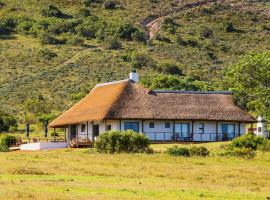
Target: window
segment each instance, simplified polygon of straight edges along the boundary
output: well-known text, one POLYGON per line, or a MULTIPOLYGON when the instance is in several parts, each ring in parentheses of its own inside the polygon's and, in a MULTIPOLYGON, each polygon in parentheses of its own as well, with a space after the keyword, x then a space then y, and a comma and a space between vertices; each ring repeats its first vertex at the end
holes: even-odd
POLYGON ((85 124, 81 124, 81 132, 85 132, 86 126, 85 124))
POLYGON ((165 128, 170 128, 170 123, 168 122, 165 123, 165 128))
POLYGON ((235 138, 235 125, 233 124, 222 124, 222 135, 224 140, 231 139, 235 138))
POLYGON ((154 122, 150 122, 149 124, 149 128, 154 128, 154 122))
POLYGON ((106 125, 106 131, 111 131, 111 125, 106 125))
POLYGON ((139 132, 139 122, 124 122, 124 130, 132 130, 136 132, 139 132))
POLYGON ((262 133, 260 132, 262 132, 262 127, 258 127, 258 132, 262 133))
POLYGON ((204 123, 200 123, 199 126, 199 132, 200 134, 204 134, 204 123))

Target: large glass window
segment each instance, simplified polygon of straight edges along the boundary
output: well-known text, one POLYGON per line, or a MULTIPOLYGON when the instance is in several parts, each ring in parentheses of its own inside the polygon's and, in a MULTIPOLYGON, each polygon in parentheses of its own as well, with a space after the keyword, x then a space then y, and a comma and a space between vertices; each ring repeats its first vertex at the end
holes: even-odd
POLYGON ((132 130, 136 132, 139 132, 139 122, 124 122, 124 130, 132 130))
POLYGON ((189 137, 190 133, 190 124, 188 123, 178 123, 180 124, 175 124, 175 131, 179 138, 182 138, 189 137))
POLYGON ((165 124, 165 128, 170 128, 170 122, 166 122, 165 124))
POLYGON ((233 124, 222 124, 222 130, 223 138, 226 139, 231 139, 235 137, 235 125, 233 124))
POLYGON ((86 128, 86 125, 85 124, 81 124, 81 132, 85 132, 86 128))

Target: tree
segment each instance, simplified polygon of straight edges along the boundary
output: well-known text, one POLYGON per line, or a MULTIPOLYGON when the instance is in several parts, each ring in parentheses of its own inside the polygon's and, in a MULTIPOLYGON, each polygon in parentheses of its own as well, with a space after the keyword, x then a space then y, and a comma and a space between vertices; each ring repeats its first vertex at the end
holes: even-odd
POLYGON ((247 55, 241 58, 239 62, 229 67, 225 75, 225 87, 235 92, 236 97, 239 103, 249 109, 254 111, 258 114, 262 114, 270 120, 270 51, 254 55, 247 55))

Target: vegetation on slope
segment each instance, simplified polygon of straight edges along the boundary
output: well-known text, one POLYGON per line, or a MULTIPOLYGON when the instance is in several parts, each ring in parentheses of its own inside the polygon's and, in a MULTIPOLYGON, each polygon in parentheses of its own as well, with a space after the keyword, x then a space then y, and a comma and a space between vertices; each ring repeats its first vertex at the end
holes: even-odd
POLYGON ((142 76, 142 83, 152 88, 168 88, 184 90, 214 90, 228 88, 221 80, 225 69, 232 63, 236 63, 241 55, 258 53, 269 50, 270 42, 269 34, 270 30, 269 18, 267 14, 269 10, 269 2, 243 0, 239 1, 229 0, 221 2, 209 1, 156 1, 150 0, 142 2, 138 1, 87 0, 77 1, 52 0, 35 2, 28 0, 19 1, 14 0, 8 0, 0 2, 0 110, 17 115, 21 122, 34 122, 45 115, 57 114, 66 109, 85 95, 96 83, 126 78, 131 68, 136 68, 142 76), (151 40, 146 24, 159 18, 159 25, 151 40), (167 85, 167 80, 174 85, 167 85))

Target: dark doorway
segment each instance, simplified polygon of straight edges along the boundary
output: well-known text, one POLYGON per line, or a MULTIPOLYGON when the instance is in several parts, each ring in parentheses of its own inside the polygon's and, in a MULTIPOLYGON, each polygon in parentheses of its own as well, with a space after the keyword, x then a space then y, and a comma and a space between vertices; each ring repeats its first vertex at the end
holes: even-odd
POLYGON ((71 140, 76 139, 77 133, 77 125, 71 125, 71 140))
POLYGON ((93 135, 94 137, 98 137, 99 135, 99 125, 94 125, 93 128, 93 135))

